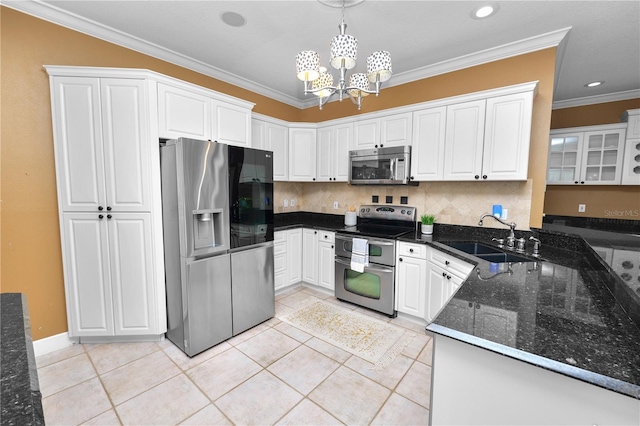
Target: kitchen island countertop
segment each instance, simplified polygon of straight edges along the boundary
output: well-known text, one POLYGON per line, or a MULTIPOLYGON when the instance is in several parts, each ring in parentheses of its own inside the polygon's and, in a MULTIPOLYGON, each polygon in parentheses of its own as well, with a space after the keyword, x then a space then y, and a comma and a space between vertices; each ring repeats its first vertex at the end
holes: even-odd
MULTIPOLYGON (((640 296, 631 290, 615 272, 581 237, 561 232, 535 229, 531 231, 516 231, 516 238, 534 235, 542 240, 539 258, 528 256, 531 262, 494 264, 451 248, 444 243, 451 241, 479 241, 490 244, 492 236, 502 238, 508 230, 497 228, 485 228, 436 224, 434 235, 424 236, 418 232, 406 234, 397 240, 429 245, 474 265, 474 269, 433 322, 427 326, 427 330, 635 398, 640 399, 640 296), (473 321, 460 321, 460 315, 469 305, 479 312, 486 310, 502 316, 508 326, 498 334, 488 329, 481 332, 472 328, 473 321)), ((303 226, 335 231, 342 228, 341 216, 300 212, 295 215, 276 217, 276 231, 303 226)))

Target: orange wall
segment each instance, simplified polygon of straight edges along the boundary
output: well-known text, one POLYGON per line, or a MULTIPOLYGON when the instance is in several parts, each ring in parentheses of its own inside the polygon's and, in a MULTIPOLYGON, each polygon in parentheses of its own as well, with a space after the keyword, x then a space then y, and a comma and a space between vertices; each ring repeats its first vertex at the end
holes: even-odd
MULTIPOLYGON (((550 185, 547 189, 544 201, 544 213, 551 215, 603 218, 611 218, 633 220, 640 220, 638 212, 640 208, 640 186, 603 185, 584 187, 577 187, 573 185, 550 185), (587 204, 585 213, 578 212, 578 204, 587 204)), ((556 129, 585 126, 621 123, 620 118, 626 110, 640 108, 640 98, 635 99, 603 103, 577 107, 558 109, 552 111, 551 128, 556 129)))
POLYGON ((620 116, 627 110, 640 108, 640 98, 611 102, 553 110, 551 120, 551 129, 556 129, 585 126, 621 123, 620 116))
MULTIPOLYGON (((288 121, 305 121, 314 122, 357 114, 356 110, 349 100, 339 104, 333 103, 321 112, 317 107, 300 110, 254 93, 140 53, 111 44, 4 7, 0 7, 2 60, 0 67, 2 109, 1 114, 2 165, 0 173, 2 197, 1 213, 1 272, 0 292, 24 292, 28 299, 34 340, 58 334, 67 330, 57 205, 48 77, 42 65, 64 65, 139 68, 152 70, 257 103, 253 111, 288 121)), ((369 97, 365 100, 362 113, 540 79, 539 91, 534 103, 529 175, 533 182, 533 191, 530 226, 539 227, 541 223, 548 136, 551 114, 555 49, 549 49, 403 85, 384 89, 379 98, 369 97)), ((494 186, 499 192, 499 183, 485 183, 494 186)))

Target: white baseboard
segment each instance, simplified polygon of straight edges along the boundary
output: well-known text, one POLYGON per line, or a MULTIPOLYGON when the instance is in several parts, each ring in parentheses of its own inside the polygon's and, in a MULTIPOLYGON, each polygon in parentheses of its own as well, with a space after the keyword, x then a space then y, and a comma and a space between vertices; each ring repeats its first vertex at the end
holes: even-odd
POLYGON ((36 357, 50 353, 73 345, 79 343, 78 339, 69 337, 67 332, 34 341, 33 343, 34 353, 36 357))

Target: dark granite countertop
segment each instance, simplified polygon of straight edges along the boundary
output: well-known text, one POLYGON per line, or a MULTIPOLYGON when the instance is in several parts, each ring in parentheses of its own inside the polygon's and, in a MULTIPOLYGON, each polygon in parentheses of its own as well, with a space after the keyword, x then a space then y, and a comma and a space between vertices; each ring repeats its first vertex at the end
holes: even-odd
POLYGON ((25 297, 19 293, 5 293, 0 295, 0 310, 1 334, 0 357, 1 409, 1 425, 45 425, 39 386, 34 353, 31 339, 30 322, 25 297))
MULTIPOLYGON (((491 237, 504 238, 509 229, 436 224, 433 236, 423 236, 418 232, 400 237, 401 241, 427 244, 475 265, 473 271, 427 329, 434 332, 636 398, 640 398, 640 296, 633 292, 617 272, 580 236, 558 230, 536 229, 529 231, 516 231, 516 238, 534 236, 542 241, 539 258, 525 254, 532 262, 494 264, 451 248, 444 243, 451 241, 480 241, 492 246, 491 237), (475 325, 475 315, 499 315, 504 326, 499 329, 482 329, 475 325)), ((276 231, 301 226, 332 230, 344 228, 342 216, 300 212, 296 214, 276 215, 276 231)), ((531 254, 531 243, 527 244, 527 252, 531 254)))

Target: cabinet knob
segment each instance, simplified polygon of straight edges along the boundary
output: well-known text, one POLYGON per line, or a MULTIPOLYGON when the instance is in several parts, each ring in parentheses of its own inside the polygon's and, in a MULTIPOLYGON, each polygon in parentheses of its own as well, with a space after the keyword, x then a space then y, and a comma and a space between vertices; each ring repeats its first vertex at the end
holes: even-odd
POLYGON ((580 184, 584 184, 586 182, 582 181, 581 180, 580 184))
POLYGON ((314 231, 314 234, 317 234, 317 231, 314 231))
POLYGON ((399 258, 399 261, 401 262, 404 260, 401 258, 399 258))
POLYGON ((101 214, 97 217, 100 219, 103 219, 104 216, 101 214))
POLYGON ((473 308, 473 302, 468 302, 468 306, 469 308, 473 308))
POLYGON ((579 182, 578 181, 574 181, 574 184, 578 184, 579 182))
POLYGON ((481 305, 478 303, 476 303, 475 307, 476 309, 480 309, 481 305))
POLYGON ((111 219, 112 217, 111 213, 110 215, 109 213, 107 216, 107 219, 111 219))
POLYGON ((317 178, 312 178, 313 181, 317 180, 315 179, 317 178))
POLYGON ((446 276, 447 280, 450 280, 452 278, 450 277, 452 276, 448 275, 446 276))
POLYGON ((409 250, 412 254, 414 251, 411 247, 409 250))
POLYGON ((450 261, 446 260, 445 263, 445 265, 448 265, 446 266, 450 265, 450 261))
POLYGON ((443 277, 446 277, 446 273, 444 271, 442 274, 443 277))
POLYGON ((326 239, 329 237, 326 235, 324 235, 324 238, 326 239))
POLYGON ((112 207, 108 206, 107 209, 109 211, 113 210, 112 209, 112 207))
POLYGON ((414 176, 410 176, 410 180, 414 180, 414 176))
POLYGON ((103 206, 99 206, 98 209, 100 211, 102 211, 104 209, 103 206))
POLYGON ((378 145, 374 145, 375 148, 378 148, 378 145))
POLYGON ((483 179, 487 179, 487 175, 483 175, 482 177, 483 179))
POLYGON ((331 245, 332 250, 334 247, 334 245, 331 245))
POLYGON ((475 179, 479 179, 479 175, 475 175, 474 177, 475 179))

